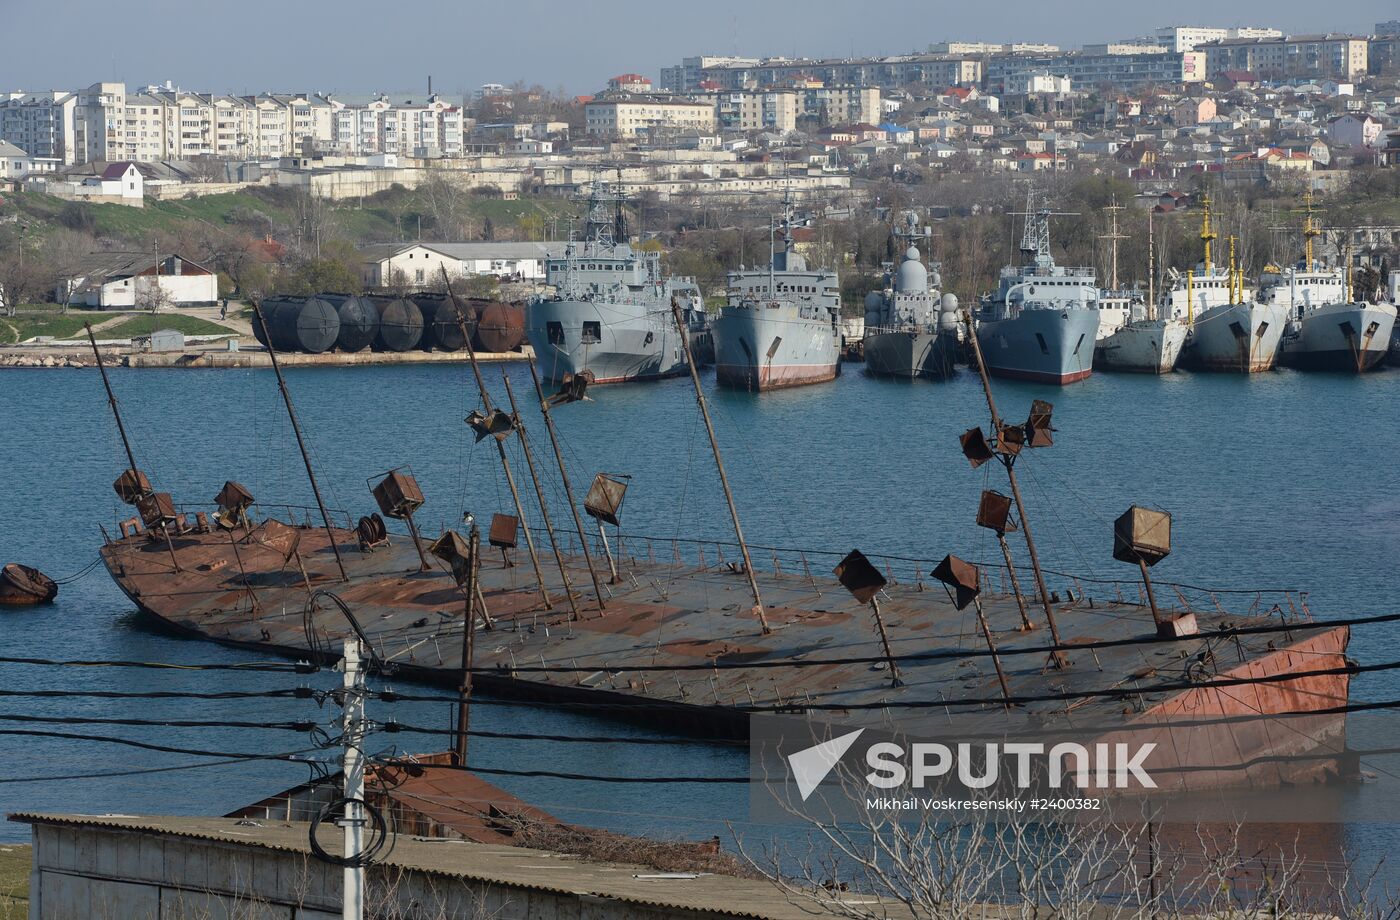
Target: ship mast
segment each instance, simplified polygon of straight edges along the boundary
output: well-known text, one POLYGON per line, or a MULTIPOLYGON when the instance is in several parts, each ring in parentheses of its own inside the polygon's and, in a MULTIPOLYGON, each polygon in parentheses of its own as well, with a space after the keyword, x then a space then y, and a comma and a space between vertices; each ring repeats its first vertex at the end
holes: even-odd
POLYGON ((97 365, 100 371, 109 402, 125 452, 127 456, 134 483, 139 482, 140 475, 114 392, 111 386, 105 365, 97 345, 93 331, 90 323, 85 323, 84 326, 93 350, 97 365))
POLYGON ((1118 205, 1114 196, 1110 205, 1105 206, 1104 210, 1111 213, 1111 232, 1098 238, 1110 241, 1111 247, 1110 289, 1116 292, 1119 288, 1118 265, 1118 241, 1128 237, 1118 231, 1118 212, 1124 210, 1124 206, 1118 205))
MULTIPOLYGON (((553 606, 546 588, 533 537, 526 521, 519 493, 502 438, 492 434, 512 497, 518 520, 524 532, 528 551, 543 603, 547 609, 553 606)), ((482 377, 462 310, 453 290, 444 265, 440 270, 449 296, 453 302, 459 326, 464 336, 464 343, 484 407, 488 415, 494 410, 482 377)))
MULTIPOLYGON (((1014 456, 997 454, 1006 470, 1020 521, 1043 610, 1052 635, 1053 644, 1057 647, 1063 645, 1048 591, 1038 557, 1018 482, 1014 472, 1014 456)), ((964 313, 976 363, 991 417, 993 430, 999 439, 1004 427, 995 403, 990 381, 970 312, 964 313)), ((1069 666, 1069 658, 1057 648, 1050 658, 1057 668, 1069 666)))
POLYGON ((744 568, 754 600, 753 611, 760 622, 762 633, 766 635, 771 633, 747 545, 743 533, 736 505, 728 482, 719 447, 690 348, 684 319, 677 298, 673 295, 671 301, 671 311, 681 339, 681 352, 685 357, 708 436, 744 563, 744 568))
POLYGON ((1213 272, 1212 249, 1212 242, 1218 238, 1218 234, 1213 231, 1211 225, 1211 200, 1209 194, 1202 192, 1201 202, 1203 210, 1202 227, 1199 237, 1203 243, 1203 260, 1205 275, 1209 276, 1213 272))
POLYGON ((1303 230, 1305 259, 1305 271, 1310 272, 1314 271, 1314 255, 1313 240, 1324 232, 1313 223, 1313 216, 1315 212, 1313 195, 1310 189, 1304 195, 1305 208, 1304 213, 1305 217, 1303 230))
POLYGON ((1147 215, 1148 219, 1148 307, 1147 311, 1149 320, 1157 319, 1155 297, 1155 244, 1152 215, 1154 210, 1149 207, 1147 215))
POLYGON ((261 308, 260 300, 254 299, 252 303, 257 322, 264 332, 270 359, 308 477, 341 577, 342 581, 348 581, 342 558, 319 487, 285 380, 281 371, 275 348, 272 344, 271 335, 261 308))

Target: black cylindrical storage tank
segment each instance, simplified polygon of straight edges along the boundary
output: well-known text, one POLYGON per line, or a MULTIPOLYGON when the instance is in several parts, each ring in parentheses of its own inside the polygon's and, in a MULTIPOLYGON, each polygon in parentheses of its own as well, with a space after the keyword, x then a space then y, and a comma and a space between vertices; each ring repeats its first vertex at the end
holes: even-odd
POLYGON ((525 331, 525 320, 524 309, 521 304, 510 304, 497 301, 492 301, 485 304, 480 311, 476 333, 476 339, 481 350, 488 352, 506 352, 514 350, 524 341, 525 331))
POLYGON ((371 346, 379 329, 379 314, 373 303, 365 296, 340 293, 323 293, 316 296, 336 307, 340 322, 340 329, 336 344, 337 349, 346 352, 357 352, 371 346))
POLYGON ((319 297, 298 297, 278 296, 265 299, 259 304, 267 324, 267 345, 281 352, 301 351, 315 354, 324 352, 334 346, 340 330, 340 318, 334 306, 319 297))
MULTIPOLYGON (((422 292, 411 297, 422 313, 424 326, 423 337, 420 345, 425 350, 436 349, 447 352, 454 352, 464 348, 465 338, 462 332, 462 324, 458 322, 457 307, 450 296, 440 293, 422 292)), ((468 302, 459 302, 469 335, 473 331, 475 324, 474 314, 468 302)))
POLYGON ((423 317, 418 307, 410 300, 389 295, 371 295, 370 299, 379 313, 379 328, 373 344, 374 350, 402 352, 418 347, 423 334, 423 317))

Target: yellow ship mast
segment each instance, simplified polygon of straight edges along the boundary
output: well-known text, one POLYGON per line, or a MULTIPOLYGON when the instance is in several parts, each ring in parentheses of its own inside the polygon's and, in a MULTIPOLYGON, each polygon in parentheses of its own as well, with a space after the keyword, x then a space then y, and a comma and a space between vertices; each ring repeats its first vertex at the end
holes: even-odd
POLYGON ((1228 294, 1230 305, 1237 304, 1236 291, 1236 237, 1232 235, 1228 237, 1229 247, 1228 294))
POLYGON ((1205 273, 1208 277, 1213 271, 1212 252, 1212 242, 1219 237, 1212 229, 1211 222, 1211 199, 1207 193, 1203 193, 1201 199, 1203 211, 1202 226, 1200 237, 1203 243, 1204 253, 1204 265, 1205 273))
POLYGON ((1322 230, 1313 223, 1314 207, 1313 192, 1309 189, 1304 196, 1305 208, 1304 212, 1305 218, 1303 233, 1305 244, 1305 263, 1306 271, 1312 272, 1314 268, 1313 239, 1322 234, 1322 230))

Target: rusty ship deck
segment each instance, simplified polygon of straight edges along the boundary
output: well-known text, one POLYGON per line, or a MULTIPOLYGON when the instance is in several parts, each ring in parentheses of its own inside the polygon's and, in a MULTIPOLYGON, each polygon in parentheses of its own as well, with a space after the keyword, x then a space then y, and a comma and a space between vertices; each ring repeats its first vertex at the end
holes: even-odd
MULTIPOLYGON (((834 579, 801 572, 806 560, 757 573, 772 632, 764 636, 752 612, 747 577, 712 546, 704 564, 683 564, 669 542, 662 562, 644 542, 634 539, 619 562, 621 576, 600 614, 582 556, 565 556, 581 617, 572 621, 556 566, 545 577, 555 609, 545 610, 528 564, 511 567, 484 552, 480 580, 493 629, 478 624, 473 661, 478 689, 511 698, 628 703, 621 714, 699 733, 743 738, 751 710, 813 711, 837 720, 855 710, 897 709, 901 731, 934 730, 947 716, 945 702, 995 728, 1041 726, 1060 718, 1110 726, 1147 717, 1183 714, 1227 716, 1308 711, 1347 704, 1349 673, 1284 678, 1289 673, 1346 668, 1346 626, 1210 638, 1208 634, 1227 627, 1279 626, 1281 615, 1229 614, 1216 605, 1194 611, 1204 636, 1156 641, 1153 620, 1141 602, 1071 593, 1054 608, 1065 645, 1136 639, 1144 642, 1071 651, 1072 667, 1049 670, 1046 654, 1009 654, 1051 642, 1033 597, 1025 600, 1037 630, 1023 633, 1014 596, 986 591, 982 597, 1014 697, 1056 696, 1007 709, 994 703, 964 707, 958 700, 997 700, 1000 687, 972 609, 957 611, 942 588, 906 561, 907 581, 891 569, 881 606, 904 685, 892 687, 874 620, 834 579), (869 659, 858 663, 822 664, 828 658, 869 659)), ((281 551, 238 532, 192 529, 167 542, 142 531, 107 541, 100 554, 117 584, 143 612, 184 633, 232 646, 312 657, 304 619, 312 589, 331 590, 350 607, 379 654, 406 678, 456 687, 462 668, 464 597, 444 562, 428 556, 433 568, 423 572, 411 539, 395 534, 388 545, 363 551, 353 530, 333 528, 349 580, 340 579, 326 528, 301 523, 298 566, 281 551)), ((310 614, 320 637, 348 637, 350 627, 334 606, 324 604, 310 614)), ((1319 740, 1299 734, 1271 753, 1297 753, 1319 740)))

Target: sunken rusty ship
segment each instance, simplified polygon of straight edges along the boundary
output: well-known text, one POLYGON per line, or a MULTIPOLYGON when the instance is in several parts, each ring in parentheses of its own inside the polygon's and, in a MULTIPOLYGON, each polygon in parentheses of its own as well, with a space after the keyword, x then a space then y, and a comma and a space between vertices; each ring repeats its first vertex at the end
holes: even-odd
MULTIPOLYGON (((1137 567, 1140 576, 1094 597, 1067 579, 1053 592, 1039 564, 1015 477, 1015 458, 1051 443, 1051 407, 1038 401, 1024 425, 1003 421, 986 385, 992 428, 966 431, 962 448, 974 467, 990 461, 1006 467, 1012 495, 984 492, 976 523, 996 533, 1005 564, 979 566, 948 556, 932 570, 923 563, 851 552, 833 569, 808 553, 746 544, 696 373, 695 394, 707 427, 736 533, 729 543, 627 538, 617 525, 626 482, 599 473, 582 504, 575 501, 550 419, 551 410, 581 397, 586 378, 569 380, 557 395, 535 386, 570 507, 553 524, 541 493, 542 529, 521 528, 522 500, 501 442, 519 436, 527 460, 533 456, 512 392, 509 411, 493 406, 477 371, 485 409, 468 419, 479 438, 497 442, 516 507, 492 519, 486 539, 501 557, 480 549, 475 526, 429 539, 417 529, 413 514, 426 500, 410 472, 390 471, 371 489, 375 509, 357 522, 324 507, 308 462, 318 509, 276 514, 231 480, 206 511, 186 507, 153 488, 130 452, 116 491, 136 511, 100 549, 113 580, 140 610, 177 631, 227 645, 300 657, 334 657, 324 642, 351 633, 336 605, 316 602, 329 591, 353 611, 366 639, 403 678, 561 704, 607 703, 606 712, 712 735, 743 738, 754 712, 808 713, 837 719, 862 711, 897 712, 905 731, 936 727, 953 707, 997 731, 1074 721, 1110 731, 1188 714, 1221 716, 1223 740, 1249 769, 1187 774, 1193 784, 1319 780, 1342 772, 1341 759, 1350 679, 1349 628, 1314 621, 1301 599, 1235 613, 1150 580, 1149 567, 1170 550, 1170 515, 1134 507, 1116 523, 1114 556, 1137 567), (1271 732, 1236 728, 1229 717, 1261 714, 1304 717, 1307 731, 1271 732), (1031 565, 1016 565, 1008 535, 1019 532, 1031 565), (507 557, 523 536, 531 563, 528 569, 507 557), (964 615, 969 603, 976 605, 976 625, 964 615)), ((106 383, 123 442, 120 412, 106 383)), ((295 412, 278 371, 295 431, 295 412)))

